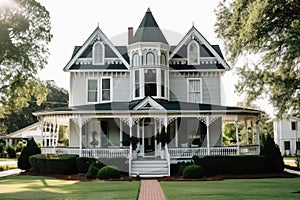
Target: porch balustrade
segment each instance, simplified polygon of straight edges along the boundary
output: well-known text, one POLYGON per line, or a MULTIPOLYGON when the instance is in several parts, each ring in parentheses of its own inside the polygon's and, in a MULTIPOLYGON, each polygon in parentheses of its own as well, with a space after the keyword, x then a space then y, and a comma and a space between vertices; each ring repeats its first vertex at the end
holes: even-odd
MULTIPOLYGON (((229 155, 258 155, 260 151, 260 149, 259 145, 253 145, 251 146, 244 146, 236 147, 238 146, 222 147, 210 147, 209 152, 210 150, 210 155, 228 156, 229 155)), ((209 155, 207 147, 193 148, 181 148, 169 147, 169 151, 171 159, 186 158, 193 158, 191 157, 196 156, 203 157, 209 155)))
MULTIPOLYGON (((115 158, 128 157, 129 153, 129 149, 109 148, 101 149, 82 149, 82 153, 81 156, 84 157, 104 158, 115 158)), ((80 149, 76 148, 48 148, 42 147, 42 154, 56 154, 54 153, 61 154, 76 154, 80 155, 80 149)))
MULTIPOLYGON (((186 148, 168 147, 165 149, 169 152, 165 152, 166 158, 175 159, 181 158, 186 159, 190 159, 194 156, 205 157, 203 156, 212 155, 226 156, 235 155, 257 155, 260 153, 260 149, 259 145, 251 145, 247 146, 243 146, 237 147, 239 146, 219 147, 210 147, 208 155, 208 147, 192 148, 186 148)), ((99 149, 82 149, 81 156, 85 157, 104 158, 119 158, 124 157, 129 158, 130 152, 129 148, 125 149, 117 148, 103 148, 99 149)), ((57 147, 59 148, 47 147, 42 147, 42 154, 76 154, 80 155, 80 148, 65 148, 57 147)))

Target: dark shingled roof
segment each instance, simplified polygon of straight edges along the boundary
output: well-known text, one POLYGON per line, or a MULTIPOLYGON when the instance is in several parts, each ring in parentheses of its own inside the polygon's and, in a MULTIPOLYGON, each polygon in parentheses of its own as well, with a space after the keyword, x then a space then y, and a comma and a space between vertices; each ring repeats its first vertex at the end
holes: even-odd
POLYGON ((132 43, 141 42, 160 42, 165 44, 169 44, 168 43, 158 25, 152 14, 152 12, 148 9, 137 30, 133 38, 132 43))
MULTIPOLYGON (((205 104, 201 104, 185 102, 173 101, 169 101, 161 99, 155 99, 151 98, 167 110, 178 111, 212 111, 230 111, 261 112, 258 110, 250 109, 237 107, 223 106, 219 105, 205 104)), ((134 109, 135 107, 147 97, 144 98, 144 99, 140 100, 136 100, 129 102, 114 102, 110 103, 94 104, 90 104, 78 106, 71 107, 65 107, 53 109, 51 111, 55 112, 56 111, 112 111, 114 110, 117 111, 129 111, 134 109)), ((50 111, 50 110, 47 110, 47 112, 50 111)), ((38 111, 37 114, 39 113, 38 111)))

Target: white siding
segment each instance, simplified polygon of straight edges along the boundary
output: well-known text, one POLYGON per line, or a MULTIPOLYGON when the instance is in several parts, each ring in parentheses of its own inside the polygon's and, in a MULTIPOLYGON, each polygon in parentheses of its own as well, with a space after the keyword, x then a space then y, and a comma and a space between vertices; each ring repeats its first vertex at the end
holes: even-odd
MULTIPOLYGON (((70 106, 84 105, 87 104, 87 80, 90 79, 99 79, 99 84, 101 77, 101 73, 71 73, 70 78, 70 106)), ((111 77, 112 79, 113 85, 111 89, 112 95, 112 100, 115 101, 129 101, 130 93, 130 82, 129 73, 128 75, 124 75, 123 73, 122 77, 116 76, 116 77, 111 74, 112 73, 108 73, 103 76, 104 77, 111 77)), ((98 86, 98 98, 100 102, 100 83, 98 86)))
MULTIPOLYGON (((221 96, 220 81, 220 77, 213 77, 205 78, 207 77, 203 78, 202 79, 202 95, 203 103, 220 105, 221 103, 221 96)), ((170 100, 173 101, 177 101, 175 100, 187 102, 188 101, 187 96, 188 98, 188 89, 187 85, 188 83, 187 78, 183 77, 170 77, 170 100)))

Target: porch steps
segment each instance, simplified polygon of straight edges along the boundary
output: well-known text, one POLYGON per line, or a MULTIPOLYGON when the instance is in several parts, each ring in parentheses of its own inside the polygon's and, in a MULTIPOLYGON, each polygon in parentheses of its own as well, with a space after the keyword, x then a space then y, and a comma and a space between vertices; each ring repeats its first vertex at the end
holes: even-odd
POLYGON ((169 168, 167 160, 166 160, 160 159, 162 160, 133 160, 131 166, 131 176, 135 176, 139 175, 141 177, 158 177, 169 176, 169 173, 168 175, 169 168))

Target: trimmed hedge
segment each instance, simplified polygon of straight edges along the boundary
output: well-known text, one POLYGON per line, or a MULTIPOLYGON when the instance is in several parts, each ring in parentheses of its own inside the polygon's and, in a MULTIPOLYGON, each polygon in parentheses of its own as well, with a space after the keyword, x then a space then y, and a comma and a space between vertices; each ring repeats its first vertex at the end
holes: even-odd
POLYGON ((97 176, 100 179, 119 179, 120 177, 120 173, 118 169, 116 167, 112 166, 106 166, 102 168, 98 171, 97 176))
POLYGON ((97 177, 97 174, 99 170, 94 164, 91 164, 89 167, 85 176, 86 179, 93 179, 97 177))
POLYGON ((96 167, 100 169, 101 168, 105 165, 100 162, 100 161, 95 158, 85 157, 78 157, 76 160, 76 166, 79 173, 87 173, 88 170, 91 164, 92 164, 96 167))
POLYGON ((30 156, 29 160, 31 165, 33 169, 33 171, 43 174, 70 174, 77 173, 76 160, 77 156, 79 155, 67 154, 38 154, 36 155, 30 156))
POLYGON ((171 164, 171 175, 174 176, 182 176, 182 173, 184 169, 188 166, 194 164, 191 162, 187 162, 181 161, 183 162, 179 162, 175 164, 171 164))
POLYGON ((183 178, 202 178, 204 175, 204 171, 202 167, 198 165, 190 165, 186 167, 185 168, 182 173, 183 178))
POLYGON ((193 159, 195 164, 198 165, 202 166, 206 175, 209 176, 219 174, 256 174, 265 173, 266 165, 264 156, 207 156, 203 158, 200 158, 194 155, 193 159))

